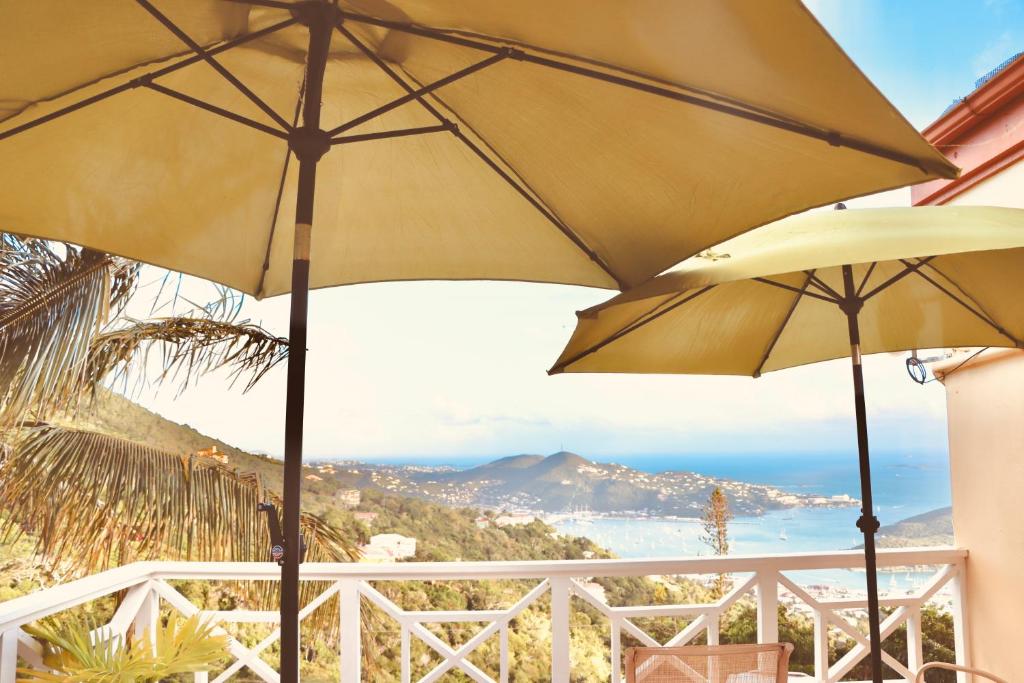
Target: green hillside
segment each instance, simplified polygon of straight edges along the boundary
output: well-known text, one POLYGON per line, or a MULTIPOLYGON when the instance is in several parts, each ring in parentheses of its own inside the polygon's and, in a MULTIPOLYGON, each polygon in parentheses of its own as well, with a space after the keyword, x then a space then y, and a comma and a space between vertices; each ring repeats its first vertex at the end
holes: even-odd
POLYGON ((229 456, 231 466, 243 471, 260 473, 268 487, 280 490, 282 473, 281 461, 267 456, 249 453, 217 439, 203 434, 187 424, 180 424, 163 417, 114 392, 102 391, 94 402, 85 404, 73 421, 76 425, 133 440, 173 453, 189 453, 214 446, 229 456))
POLYGON ((907 518, 891 525, 882 526, 878 533, 878 543, 880 547, 901 547, 943 545, 952 545, 954 541, 951 507, 945 507, 907 518))

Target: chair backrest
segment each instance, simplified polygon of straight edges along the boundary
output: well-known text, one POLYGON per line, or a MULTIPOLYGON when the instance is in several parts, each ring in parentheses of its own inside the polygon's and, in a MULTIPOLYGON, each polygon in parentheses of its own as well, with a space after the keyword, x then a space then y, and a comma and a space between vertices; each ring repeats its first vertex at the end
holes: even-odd
POLYGON ((665 647, 640 647, 627 649, 626 654, 627 683, 783 683, 787 680, 788 664, 794 645, 787 643, 772 644, 665 647))
POLYGON ((1009 683, 1004 679, 1000 678, 988 672, 952 664, 936 662, 926 664, 919 669, 915 678, 915 683, 924 683, 925 679, 925 674, 928 670, 939 669, 968 673, 999 683, 1009 683))

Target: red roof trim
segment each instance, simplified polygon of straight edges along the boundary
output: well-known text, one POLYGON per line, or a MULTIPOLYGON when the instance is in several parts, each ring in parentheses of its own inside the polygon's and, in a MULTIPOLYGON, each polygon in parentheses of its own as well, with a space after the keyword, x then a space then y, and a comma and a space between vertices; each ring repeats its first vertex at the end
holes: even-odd
POLYGON ((1007 167, 1024 159, 1024 55, 989 80, 924 130, 923 136, 964 170, 961 176, 953 180, 936 180, 912 187, 912 201, 914 205, 946 203, 956 196, 1007 167))

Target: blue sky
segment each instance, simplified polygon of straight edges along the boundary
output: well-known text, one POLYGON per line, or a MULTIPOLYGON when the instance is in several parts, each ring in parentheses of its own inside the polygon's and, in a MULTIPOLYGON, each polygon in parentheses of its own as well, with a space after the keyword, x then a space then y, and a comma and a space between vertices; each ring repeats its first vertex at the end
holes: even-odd
MULTIPOLYGON (((306 431, 307 457, 497 456, 522 452, 548 453, 564 447, 592 457, 621 457, 636 453, 791 452, 849 454, 855 449, 848 363, 840 361, 776 373, 757 380, 742 378, 545 375, 575 324, 572 312, 607 299, 608 293, 580 288, 508 283, 393 283, 315 292, 311 298, 310 344, 306 431)), ((807 4, 865 72, 919 129, 934 120, 955 98, 972 91, 974 80, 1024 45, 1024 1, 990 0, 911 2, 904 0, 815 0, 807 4)), ((140 395, 142 402, 175 420, 248 449, 280 455, 283 438, 284 369, 280 369, 247 396, 228 388, 223 378, 211 377, 179 397, 171 391, 140 395)), ((946 449, 944 392, 937 382, 920 388, 905 376, 903 356, 870 357, 865 364, 873 448, 881 451, 946 449)), ((283 335, 287 329, 287 298, 247 303, 245 314, 283 335)), ((855 201, 852 205, 907 205, 906 190, 855 201)))
POLYGON ((858 65, 915 126, 922 128, 934 121, 953 100, 970 92, 976 79, 1016 52, 1024 50, 1024 3, 1020 0, 806 0, 806 4, 858 65))

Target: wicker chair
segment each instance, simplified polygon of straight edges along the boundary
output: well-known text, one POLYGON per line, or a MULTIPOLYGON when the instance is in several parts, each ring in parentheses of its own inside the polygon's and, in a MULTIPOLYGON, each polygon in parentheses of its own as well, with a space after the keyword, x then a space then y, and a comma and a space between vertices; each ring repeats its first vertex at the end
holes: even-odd
POLYGON ((780 644, 629 648, 626 652, 627 683, 783 683, 787 680, 788 662, 794 645, 787 643, 780 644))
POLYGON ((1000 678, 990 673, 981 670, 968 668, 951 664, 936 662, 926 664, 919 669, 915 678, 916 683, 925 683, 925 674, 928 670, 939 669, 967 673, 993 681, 996 683, 1009 683, 1004 679, 1000 678))

